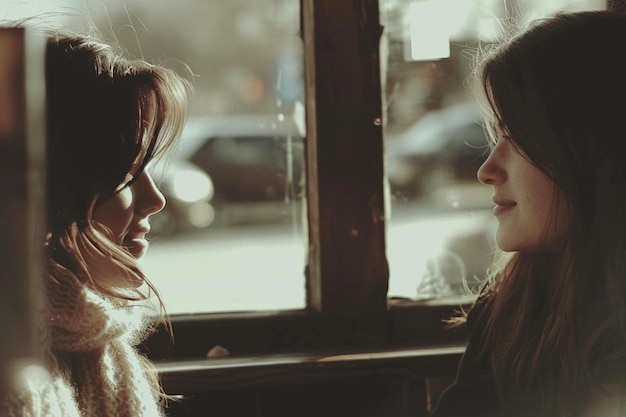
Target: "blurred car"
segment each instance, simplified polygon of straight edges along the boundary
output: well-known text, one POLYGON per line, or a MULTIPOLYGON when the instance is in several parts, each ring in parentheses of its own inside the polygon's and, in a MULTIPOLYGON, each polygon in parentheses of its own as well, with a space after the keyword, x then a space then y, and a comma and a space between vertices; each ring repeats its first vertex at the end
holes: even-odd
POLYGON ((214 187, 211 178, 201 169, 194 164, 187 161, 174 158, 161 161, 151 168, 152 174, 167 202, 163 210, 151 217, 151 235, 171 235, 192 229, 201 229, 211 225, 215 217, 215 211, 211 203, 214 193, 214 187))
POLYGON ((183 132, 182 140, 175 158, 194 164, 209 176, 215 190, 211 201, 216 213, 216 221, 231 222, 236 211, 242 217, 249 216, 245 221, 254 221, 259 218, 280 215, 278 208, 287 207, 287 203, 301 198, 304 187, 304 152, 303 135, 293 119, 274 114, 261 115, 197 116, 189 119, 183 132))
POLYGON ((482 125, 479 111, 474 103, 459 103, 428 113, 396 137, 390 137, 386 143, 387 173, 392 195, 399 198, 409 200, 425 197, 447 186, 463 183, 477 184, 476 173, 488 154, 486 133, 482 125))
POLYGON ((439 252, 427 260, 416 291, 416 299, 423 299, 439 298, 449 296, 465 296, 471 294, 478 294, 486 279, 486 275, 493 262, 496 244, 496 232, 497 222, 490 209, 474 213, 471 221, 444 237, 439 252))

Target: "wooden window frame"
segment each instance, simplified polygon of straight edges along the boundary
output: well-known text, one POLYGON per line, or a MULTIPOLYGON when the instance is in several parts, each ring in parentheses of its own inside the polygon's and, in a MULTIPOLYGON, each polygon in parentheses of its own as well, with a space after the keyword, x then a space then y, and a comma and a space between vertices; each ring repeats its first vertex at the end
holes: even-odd
MULTIPOLYGON (((431 377, 453 378, 465 345, 464 329, 447 329, 444 321, 472 304, 474 297, 426 301, 394 300, 387 297, 389 274, 386 255, 385 234, 382 105, 379 42, 383 29, 379 21, 378 0, 300 0, 302 37, 304 42, 307 131, 306 148, 309 249, 306 270, 307 307, 301 311, 293 311, 187 315, 173 317, 174 343, 169 343, 167 333, 157 332, 144 346, 148 355, 156 361, 165 389, 170 393, 198 394, 230 388, 261 387, 294 382, 318 381, 336 375, 388 373, 403 369, 425 379, 426 386, 431 377), (226 357, 206 358, 214 346, 222 346, 231 353, 226 357)), ((623 2, 608 0, 607 9, 624 13, 623 2)))
MULTIPOLYGON (((174 337, 172 342, 165 331, 156 332, 143 345, 145 352, 165 369, 173 369, 175 361, 203 361, 206 373, 213 362, 218 369, 224 359, 206 359, 208 352, 217 345, 230 351, 229 361, 238 358, 236 369, 254 365, 254 359, 262 355, 316 354, 322 351, 340 353, 402 349, 444 347, 463 347, 464 331, 445 329, 444 320, 472 303, 472 297, 423 302, 389 300, 387 296, 389 270, 386 259, 382 107, 379 44, 382 31, 377 0, 301 0, 301 34, 304 44, 307 138, 305 148, 307 166, 308 262, 306 268, 307 307, 303 310, 238 313, 212 313, 172 316, 171 321, 174 337)), ((455 365, 458 356, 449 356, 455 365)))
POLYGON ((0 203, 0 298, 0 327, 10 336, 10 343, 0 343, 0 398, 15 388, 16 382, 33 372, 33 366, 39 367, 40 377, 46 372, 42 366, 43 352, 37 333, 41 327, 36 312, 41 304, 42 290, 40 283, 44 273, 45 258, 43 244, 45 237, 45 138, 44 107, 45 99, 44 76, 44 38, 22 28, 0 28, 0 106, 2 113, 0 117, 0 203))

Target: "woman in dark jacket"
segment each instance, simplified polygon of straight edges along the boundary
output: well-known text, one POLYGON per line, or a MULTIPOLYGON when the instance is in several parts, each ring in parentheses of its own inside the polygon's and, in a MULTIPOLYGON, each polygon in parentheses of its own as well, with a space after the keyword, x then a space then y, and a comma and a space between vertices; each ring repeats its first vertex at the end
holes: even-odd
POLYGON ((532 23, 525 31, 485 53, 477 73, 488 110, 487 123, 492 142, 490 155, 477 173, 480 181, 493 187, 494 213, 498 221, 496 239, 501 253, 490 273, 489 282, 467 318, 469 342, 455 383, 444 393, 432 417, 499 416, 594 416, 603 417, 626 416, 626 196, 626 16, 605 11, 563 13, 532 23))

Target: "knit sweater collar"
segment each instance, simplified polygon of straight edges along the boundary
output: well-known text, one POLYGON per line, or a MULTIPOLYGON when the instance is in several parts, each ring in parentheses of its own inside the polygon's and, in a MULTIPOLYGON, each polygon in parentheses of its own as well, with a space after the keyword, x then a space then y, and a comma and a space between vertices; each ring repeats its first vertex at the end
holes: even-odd
POLYGON ((63 352, 84 352, 104 347, 108 343, 114 340, 119 340, 132 346, 136 345, 144 337, 147 326, 147 319, 141 306, 130 306, 128 301, 113 298, 97 292, 87 286, 80 283, 73 275, 65 274, 55 277, 55 281, 48 283, 47 296, 47 309, 46 316, 49 321, 49 329, 51 333, 51 349, 63 352))
POLYGON ((145 336, 148 321, 144 314, 145 308, 137 305, 133 306, 128 301, 106 296, 79 282, 75 276, 65 271, 57 271, 46 287, 46 300, 43 312, 45 357, 50 376, 50 381, 31 381, 21 390, 9 398, 6 409, 7 416, 56 417, 163 417, 163 411, 159 403, 158 386, 155 369, 148 360, 137 352, 135 346, 145 336))

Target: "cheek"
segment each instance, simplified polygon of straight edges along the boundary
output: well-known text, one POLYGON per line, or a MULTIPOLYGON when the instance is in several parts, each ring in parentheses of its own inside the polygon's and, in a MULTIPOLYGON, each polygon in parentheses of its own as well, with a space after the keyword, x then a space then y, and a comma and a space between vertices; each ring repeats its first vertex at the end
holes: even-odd
POLYGON ((114 236, 116 243, 121 243, 121 240, 133 215, 132 192, 128 189, 124 189, 101 204, 93 213, 93 220, 105 226, 111 230, 114 236))
POLYGON ((552 233, 559 237, 564 235, 570 226, 571 219, 569 209, 569 205, 564 193, 558 188, 554 187, 553 192, 553 200, 550 208, 552 215, 551 221, 554 232, 552 233))
POLYGON ((527 197, 532 211, 529 216, 536 219, 539 225, 545 225, 552 216, 554 211, 553 202, 553 188, 548 186, 546 184, 537 185, 534 189, 529 190, 530 195, 527 197))
POLYGON ((534 190, 529 190, 529 195, 531 211, 527 213, 529 238, 538 248, 547 249, 551 248, 559 237, 563 235, 566 230, 568 222, 567 208, 563 194, 559 190, 553 182, 543 175, 541 178, 536 178, 534 190))

